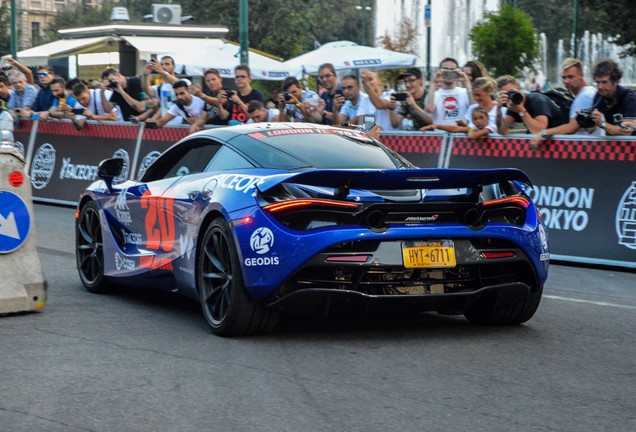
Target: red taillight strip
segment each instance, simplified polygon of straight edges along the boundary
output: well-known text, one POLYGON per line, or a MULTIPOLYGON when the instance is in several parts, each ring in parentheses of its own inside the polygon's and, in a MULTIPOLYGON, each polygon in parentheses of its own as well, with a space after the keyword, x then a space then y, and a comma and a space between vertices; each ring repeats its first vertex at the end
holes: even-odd
POLYGON ((299 199, 295 200, 292 200, 270 204, 263 206, 263 209, 272 213, 299 207, 306 207, 314 205, 322 206, 346 208, 357 208, 358 204, 354 203, 330 200, 318 199, 299 199))
POLYGON ((335 262, 365 262, 369 259, 370 255, 338 255, 334 256, 330 256, 326 258, 326 261, 335 262))
POLYGON ((481 256, 485 259, 493 259, 510 258, 515 257, 515 253, 512 251, 488 251, 486 252, 481 252, 481 256))
POLYGON ((526 197, 520 196, 513 196, 511 197, 507 197, 493 200, 485 201, 481 205, 488 207, 492 206, 507 205, 513 204, 526 208, 530 205, 530 201, 526 197))

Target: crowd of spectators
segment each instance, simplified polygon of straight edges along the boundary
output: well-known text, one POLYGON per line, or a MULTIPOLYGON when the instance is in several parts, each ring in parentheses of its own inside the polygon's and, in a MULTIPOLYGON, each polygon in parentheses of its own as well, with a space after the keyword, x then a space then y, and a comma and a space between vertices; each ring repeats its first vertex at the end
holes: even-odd
POLYGON ((174 59, 168 55, 158 59, 153 56, 147 64, 142 77, 126 77, 113 67, 104 71, 100 80, 89 83, 72 80, 68 82, 56 75, 51 65, 36 68, 37 85, 30 69, 10 58, 10 71, 0 73, 0 98, 14 117, 62 118, 70 120, 79 129, 85 127, 87 120, 145 122, 148 128, 187 124, 193 132, 210 125, 220 126, 256 122, 305 122, 361 128, 368 127, 368 119, 372 115, 376 131, 411 130, 429 131, 438 130, 467 134, 476 139, 495 134, 505 135, 517 131, 533 134, 532 144, 537 145, 556 134, 632 135, 636 124, 636 93, 619 84, 623 74, 615 61, 607 59, 599 60, 591 69, 595 87, 585 81, 583 63, 577 59, 566 59, 561 67, 563 90, 572 96, 565 108, 544 89, 527 90, 517 78, 508 75, 492 78, 479 61, 469 61, 463 67, 453 58, 444 58, 428 85, 419 67, 410 67, 400 74, 396 91, 390 90, 377 73, 366 69, 340 78, 332 63, 324 63, 318 69, 316 92, 306 87, 295 77, 287 77, 267 101, 260 91, 252 87, 252 75, 248 65, 238 65, 234 71, 234 89, 224 87, 221 75, 217 69, 205 70, 202 86, 193 85, 189 80, 176 76, 174 59))

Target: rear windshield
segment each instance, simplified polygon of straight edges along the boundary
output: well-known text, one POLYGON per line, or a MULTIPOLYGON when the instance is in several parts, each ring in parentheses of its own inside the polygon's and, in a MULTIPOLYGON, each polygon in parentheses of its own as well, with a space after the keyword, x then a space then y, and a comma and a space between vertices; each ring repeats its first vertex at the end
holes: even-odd
POLYGON ((319 169, 393 169, 412 165, 391 150, 359 133, 346 131, 341 134, 315 132, 303 134, 298 133, 274 135, 274 133, 288 131, 271 131, 263 133, 259 132, 246 135, 239 139, 233 140, 231 144, 237 147, 260 165, 267 168, 288 169, 311 167, 319 169))

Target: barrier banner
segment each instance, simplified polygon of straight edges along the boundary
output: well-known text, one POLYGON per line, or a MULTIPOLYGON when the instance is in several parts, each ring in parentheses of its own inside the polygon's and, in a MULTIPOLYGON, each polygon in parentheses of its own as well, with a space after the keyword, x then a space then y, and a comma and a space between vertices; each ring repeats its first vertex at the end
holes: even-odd
POLYGON ((418 167, 426 168, 437 167, 441 167, 443 162, 443 157, 446 151, 446 144, 447 134, 418 132, 414 133, 408 133, 390 132, 389 134, 380 134, 380 141, 388 147, 392 149, 418 167))
POLYGON ((22 152, 26 159, 29 151, 29 143, 33 125, 32 120, 20 119, 19 126, 15 127, 13 132, 15 143, 20 143, 22 147, 18 146, 22 152))
POLYGON ((99 162, 107 158, 118 157, 125 160, 124 173, 114 181, 123 181, 128 178, 131 160, 137 142, 139 127, 130 124, 116 123, 106 125, 89 122, 80 132, 68 121, 48 121, 39 123, 30 168, 30 172, 34 201, 41 201, 68 204, 75 204, 78 200, 80 193, 91 183, 97 179, 97 170, 99 162))
POLYGON ((529 136, 472 140, 463 135, 452 135, 449 146, 451 168, 487 168, 510 167, 522 169, 528 174, 533 184, 529 194, 535 202, 548 229, 552 259, 576 262, 613 265, 636 268, 636 142, 628 137, 612 139, 601 139, 586 137, 561 136, 543 143, 539 149, 530 149, 529 136))
POLYGON ((140 145, 136 168, 134 172, 134 178, 138 178, 144 173, 147 168, 158 156, 175 143, 189 134, 189 126, 167 126, 159 129, 144 129, 140 145))

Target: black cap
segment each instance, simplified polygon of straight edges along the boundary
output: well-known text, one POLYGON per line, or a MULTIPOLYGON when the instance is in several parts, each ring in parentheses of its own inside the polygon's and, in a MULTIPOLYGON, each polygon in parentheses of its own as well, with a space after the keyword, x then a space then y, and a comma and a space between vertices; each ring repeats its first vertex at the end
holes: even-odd
POLYGON ((407 68, 406 71, 399 75, 398 79, 404 79, 404 78, 409 76, 413 76, 417 79, 423 78, 422 77, 422 73, 420 69, 419 68, 411 67, 412 68, 407 68))

